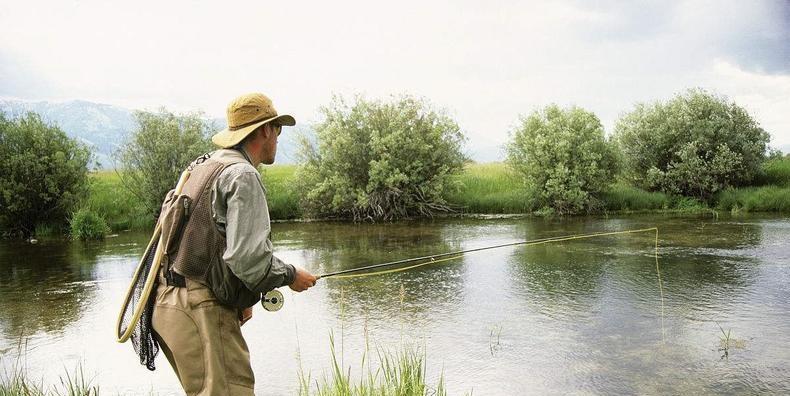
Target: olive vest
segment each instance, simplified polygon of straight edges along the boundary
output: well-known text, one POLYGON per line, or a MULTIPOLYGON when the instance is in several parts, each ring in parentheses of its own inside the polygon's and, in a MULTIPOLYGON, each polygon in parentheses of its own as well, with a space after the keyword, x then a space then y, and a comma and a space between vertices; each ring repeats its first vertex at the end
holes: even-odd
MULTIPOLYGON (((226 246, 225 236, 220 232, 213 218, 211 191, 218 177, 224 169, 231 165, 246 161, 237 159, 213 159, 210 154, 205 154, 191 163, 188 168, 190 175, 177 196, 174 189, 168 193, 163 203, 160 216, 164 253, 161 264, 165 269, 168 283, 179 275, 206 285, 213 291, 216 298, 223 304, 239 308, 246 308, 258 303, 261 294, 250 291, 232 272, 222 259, 226 246)), ((175 285, 180 286, 176 280, 175 285)))

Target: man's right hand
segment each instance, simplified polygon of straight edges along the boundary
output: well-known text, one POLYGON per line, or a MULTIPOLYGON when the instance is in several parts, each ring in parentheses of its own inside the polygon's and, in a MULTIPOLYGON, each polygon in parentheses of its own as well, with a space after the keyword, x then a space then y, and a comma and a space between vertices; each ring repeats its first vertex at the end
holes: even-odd
POLYGON ((296 273, 295 271, 294 281, 288 286, 293 290, 297 292, 302 292, 315 285, 317 280, 316 276, 313 275, 305 270, 295 266, 296 273))

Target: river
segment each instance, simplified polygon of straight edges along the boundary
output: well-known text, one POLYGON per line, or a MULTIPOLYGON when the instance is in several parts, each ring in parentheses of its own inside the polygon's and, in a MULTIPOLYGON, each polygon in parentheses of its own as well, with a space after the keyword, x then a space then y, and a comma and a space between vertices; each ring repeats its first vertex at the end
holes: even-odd
MULTIPOLYGON (((392 274, 348 279, 325 279, 304 294, 282 289, 286 300, 283 310, 272 313, 256 306, 253 319, 242 328, 251 350, 257 395, 289 395, 298 392, 300 368, 315 381, 331 375, 330 334, 334 335, 338 359, 358 378, 367 341, 375 364, 376 348, 393 351, 417 347, 426 358, 428 382, 435 385, 442 375, 449 395, 596 394, 790 394, 790 218, 778 216, 692 217, 662 215, 558 219, 453 219, 385 224, 309 223, 274 223, 273 237, 278 257, 318 273, 417 256, 545 237, 659 227, 658 268, 654 254, 655 233, 649 232, 598 237, 533 246, 516 246, 468 254, 459 259, 392 274), (731 342, 723 349, 724 332, 729 332, 731 342)), ((45 240, 33 245, 18 241, 0 241, 0 363, 5 371, 23 363, 29 378, 55 384, 80 363, 86 376, 105 394, 180 394, 179 384, 163 355, 158 356, 154 373, 139 364, 130 344, 117 344, 114 329, 119 306, 149 235, 138 233, 122 233, 105 241, 91 243, 45 240)))

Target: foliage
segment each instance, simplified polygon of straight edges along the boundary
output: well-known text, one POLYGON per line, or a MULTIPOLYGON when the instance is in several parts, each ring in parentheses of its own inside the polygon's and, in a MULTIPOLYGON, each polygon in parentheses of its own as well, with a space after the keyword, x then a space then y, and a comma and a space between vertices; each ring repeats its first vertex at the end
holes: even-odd
POLYGON ((91 153, 87 147, 66 135, 59 127, 45 123, 36 113, 28 113, 24 116, 8 120, 0 113, 0 206, 0 225, 5 233, 30 235, 38 224, 43 223, 60 225, 65 224, 67 215, 76 205, 87 190, 87 166, 91 158, 91 153))
POLYGON ((527 117, 522 117, 521 122, 512 133, 512 139, 507 146, 509 164, 523 177, 526 187, 534 191, 536 195, 536 206, 544 208, 545 212, 554 212, 561 215, 595 209, 597 202, 596 195, 609 184, 616 168, 616 157, 613 148, 605 139, 603 128, 599 120, 594 114, 577 107, 562 109, 556 105, 549 105, 541 111, 536 111, 527 117))
POLYGON ((86 208, 82 208, 72 215, 70 222, 71 237, 74 239, 85 240, 102 240, 109 231, 110 233, 110 228, 103 217, 91 210, 86 208))
POLYGON ((182 115, 176 115, 163 108, 156 112, 135 111, 136 128, 116 154, 121 170, 121 178, 124 186, 142 202, 152 218, 157 216, 162 201, 167 192, 175 186, 180 174, 192 160, 212 149, 209 137, 213 127, 199 112, 182 115))
POLYGON ((727 187, 747 185, 753 181, 763 163, 769 136, 745 110, 733 102, 702 90, 690 90, 665 103, 657 102, 649 105, 639 104, 635 109, 618 120, 615 133, 616 139, 623 153, 627 172, 626 177, 636 185, 650 190, 685 195, 706 201, 714 193, 727 187))
POLYGON ((444 197, 453 187, 452 176, 460 171, 465 159, 460 148, 464 138, 457 124, 443 112, 435 110, 423 100, 402 96, 389 102, 371 101, 357 96, 355 103, 349 105, 341 98, 337 98, 328 106, 321 109, 325 118, 316 128, 318 141, 316 145, 303 138, 301 152, 304 162, 298 171, 299 187, 304 211, 312 216, 380 220, 387 220, 417 216, 428 216, 450 209, 444 197))

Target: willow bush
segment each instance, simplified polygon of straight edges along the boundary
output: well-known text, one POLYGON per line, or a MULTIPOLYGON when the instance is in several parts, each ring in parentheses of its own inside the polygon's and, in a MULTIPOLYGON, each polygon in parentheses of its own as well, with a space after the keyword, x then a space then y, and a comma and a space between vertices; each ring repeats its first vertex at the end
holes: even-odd
POLYGON ((527 207, 545 212, 552 212, 563 215, 596 210, 601 206, 597 197, 611 182, 617 166, 616 156, 612 145, 606 140, 601 122, 594 114, 578 107, 562 108, 556 105, 550 105, 523 118, 513 131, 511 141, 507 144, 508 162, 513 169, 522 176, 528 192, 525 197, 527 207))
POLYGON ((166 193, 175 186, 181 173, 189 163, 200 155, 212 150, 212 145, 209 139, 213 126, 199 113, 192 113, 184 115, 177 115, 161 108, 158 112, 135 111, 136 127, 115 155, 120 163, 120 174, 124 187, 135 196, 146 207, 149 214, 153 217, 157 216, 166 193))
POLYGON ((87 147, 76 140, 69 137, 58 126, 45 123, 40 116, 33 112, 20 117, 8 119, 0 113, 0 200, 0 230, 3 234, 32 235, 37 226, 52 225, 58 227, 66 224, 68 215, 86 194, 88 185, 88 164, 91 158, 91 152, 87 147))
POLYGON ((445 199, 446 193, 456 186, 451 177, 461 171, 465 158, 461 150, 464 137, 457 123, 444 112, 435 109, 425 101, 402 95, 389 101, 369 100, 358 96, 351 104, 338 97, 321 110, 324 120, 315 126, 317 141, 313 142, 303 136, 301 150, 302 164, 296 173, 303 211, 310 216, 321 217, 350 218, 356 220, 389 220, 433 215, 451 209, 445 199))
POLYGON ((766 158, 766 153, 769 136, 743 108, 725 98, 694 88, 664 103, 638 104, 634 110, 620 118, 615 127, 615 137, 624 155, 626 176, 634 185, 650 190, 687 196, 706 201, 715 193, 726 188, 748 185, 753 182, 766 158))

